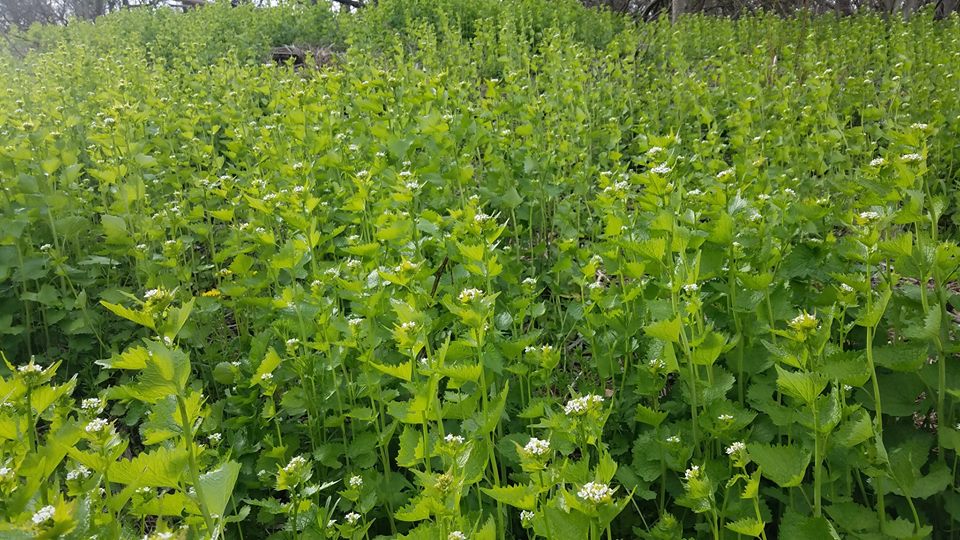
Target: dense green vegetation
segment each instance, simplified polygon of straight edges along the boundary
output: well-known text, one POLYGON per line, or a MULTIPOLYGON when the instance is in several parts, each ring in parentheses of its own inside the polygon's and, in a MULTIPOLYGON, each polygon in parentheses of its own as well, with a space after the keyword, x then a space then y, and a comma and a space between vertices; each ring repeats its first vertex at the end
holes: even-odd
POLYGON ((258 10, 220 5, 184 14, 136 11, 60 28, 38 27, 10 39, 31 49, 0 53, 0 351, 0 533, 5 538, 516 538, 957 538, 960 507, 957 479, 960 442, 956 214, 960 124, 960 21, 885 21, 878 16, 720 19, 698 16, 646 24, 583 8, 574 0, 383 0, 357 14, 334 15, 324 6, 258 10), (330 63, 300 68, 268 62, 272 45, 319 45, 337 51, 330 63))

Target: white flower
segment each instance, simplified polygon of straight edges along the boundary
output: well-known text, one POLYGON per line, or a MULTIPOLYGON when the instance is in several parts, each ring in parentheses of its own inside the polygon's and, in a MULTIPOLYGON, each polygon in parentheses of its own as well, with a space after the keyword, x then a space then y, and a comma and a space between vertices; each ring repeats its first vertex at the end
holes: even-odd
POLYGON ((41 525, 49 520, 53 519, 55 512, 55 507, 49 505, 43 507, 35 513, 32 517, 32 522, 36 525, 41 525))
POLYGON ((8 467, 0 467, 0 481, 4 481, 13 479, 15 475, 14 471, 8 467))
POLYGON ((208 436, 208 440, 213 444, 219 444, 222 440, 222 434, 220 433, 213 433, 208 436))
POLYGON ((726 449, 726 455, 733 455, 743 451, 746 447, 744 443, 739 441, 733 443, 728 447, 726 449))
POLYGON ((408 177, 412 176, 412 172, 407 170, 404 170, 399 173, 400 178, 401 177, 408 177))
POLYGON ((354 327, 357 326, 363 322, 363 318, 359 317, 353 317, 347 320, 349 325, 354 327))
POLYGON ((349 512, 345 517, 346 521, 351 525, 354 525, 361 519, 361 515, 355 512, 349 512))
POLYGON ((291 338, 287 340, 286 341, 286 345, 289 347, 294 347, 300 343, 300 340, 296 338, 291 338))
POLYGON ((464 437, 459 435, 447 434, 444 438, 445 442, 451 444, 460 445, 464 443, 465 441, 464 437))
POLYGON ((47 244, 43 244, 40 248, 41 251, 48 251, 52 249, 52 245, 48 243, 47 244))
POLYGON ((700 467, 697 465, 693 465, 685 471, 684 476, 685 480, 690 480, 699 477, 700 473, 700 467))
POLYGON ((458 300, 462 303, 467 303, 477 299, 483 296, 483 291, 479 289, 473 288, 463 290, 459 295, 458 300))
POLYGON ((718 416, 718 420, 722 422, 728 422, 733 420, 735 418, 731 415, 727 414, 722 414, 718 416))
POLYGON ((272 381, 273 377, 273 373, 265 373, 260 376, 261 381, 268 382, 272 381))
POLYGON ((154 288, 156 289, 152 289, 148 290, 144 293, 144 298, 148 300, 152 298, 160 292, 159 289, 154 288))
POLYGON ((655 155, 663 151, 663 148, 659 146, 652 146, 646 153, 646 155, 651 156, 655 155))
POLYGON ((586 412, 588 408, 591 404, 598 404, 603 402, 603 397, 596 395, 587 395, 579 398, 569 400, 564 407, 564 413, 567 415, 580 415, 586 412))
POLYGON ((695 188, 695 189, 688 191, 687 194, 689 196, 698 196, 702 194, 703 193, 699 188, 695 188))
POLYGON ((854 288, 849 285, 845 283, 844 283, 840 285, 840 290, 845 293, 850 294, 848 293, 852 293, 855 291, 854 288))
POLYGON ((36 373, 41 373, 43 370, 42 366, 35 364, 31 359, 31 362, 27 364, 18 367, 18 372, 23 374, 36 373))
POLYGON ((595 503, 600 503, 608 500, 612 497, 613 489, 606 485, 594 482, 590 482, 583 485, 577 494, 579 498, 595 503))
POLYGON ((90 470, 86 467, 80 464, 76 469, 72 470, 67 473, 66 478, 68 481, 86 478, 90 475, 90 470))
POLYGON ((421 186, 418 182, 414 181, 409 181, 404 184, 404 186, 408 189, 412 191, 414 191, 418 190, 421 186))
POLYGON ((479 213, 474 216, 474 221, 478 223, 483 223, 489 220, 492 216, 489 215, 484 213, 479 213))
POLYGON ((336 520, 333 519, 329 519, 327 523, 327 527, 330 528, 334 527, 336 524, 336 520))
POLYGON ((402 330, 409 331, 416 329, 417 325, 418 324, 414 321, 408 321, 401 324, 400 327, 402 330))
POLYGON ((293 457, 283 469, 284 471, 289 473, 298 468, 306 465, 306 459, 300 455, 293 457))
POLYGON ((848 392, 852 390, 854 388, 850 385, 845 385, 847 384, 843 385, 843 390, 846 392, 848 392))
POLYGON ((783 190, 784 194, 788 195, 792 197, 796 196, 796 192, 792 189, 790 188, 786 188, 783 190))
POLYGON ((859 218, 864 221, 872 221, 877 219, 881 216, 878 212, 872 211, 864 211, 859 214, 859 218))
POLYGON ((447 540, 466 540, 467 536, 461 531, 453 531, 447 536, 447 540))
POLYGON ((728 168, 716 174, 716 178, 720 180, 732 175, 736 172, 733 168, 728 168))
POLYGON ((527 453, 536 456, 542 456, 548 452, 550 444, 548 440, 543 440, 536 438, 531 438, 528 443, 524 446, 523 450, 527 453))
POLYGON ((531 287, 536 285, 537 283, 537 279, 532 277, 527 277, 522 281, 523 285, 531 286, 531 287))
POLYGON ((911 126, 912 129, 925 130, 928 128, 928 124, 924 123, 913 123, 911 126))
POLYGON ((699 289, 699 285, 695 283, 691 283, 691 284, 684 285, 682 288, 685 292, 690 293, 694 293, 698 291, 699 289))
POLYGON ((870 161, 869 165, 873 167, 879 167, 885 164, 886 160, 882 157, 877 157, 870 161))
POLYGON ((763 201, 767 201, 771 198, 769 194, 763 193, 762 193, 757 196, 758 200, 763 201))
POLYGON ((817 323, 816 315, 809 314, 804 312, 792 319, 789 323, 790 326, 795 328, 810 327, 815 327, 817 323))
POLYGON ((905 162, 916 162, 922 160, 922 156, 917 153, 909 153, 901 156, 901 160, 905 162))
POLYGON ((305 189, 304 186, 300 185, 293 187, 293 191, 296 193, 300 193, 304 192, 305 189))
POLYGON ((651 171, 657 174, 664 175, 670 173, 672 170, 672 168, 668 166, 665 163, 653 168, 651 171))
POLYGON ((668 443, 675 444, 679 444, 680 440, 679 436, 673 435, 668 437, 667 436, 666 440, 668 443))
POLYGON ((85 431, 88 433, 96 433, 100 432, 109 426, 110 422, 106 419, 100 418, 96 418, 85 426, 85 431))
POLYGON ((349 478, 348 483, 349 487, 355 489, 360 489, 363 485, 363 479, 358 475, 354 475, 349 478))
POLYGON ((535 516, 534 512, 525 510, 523 510, 520 514, 520 519, 522 523, 529 523, 535 516))

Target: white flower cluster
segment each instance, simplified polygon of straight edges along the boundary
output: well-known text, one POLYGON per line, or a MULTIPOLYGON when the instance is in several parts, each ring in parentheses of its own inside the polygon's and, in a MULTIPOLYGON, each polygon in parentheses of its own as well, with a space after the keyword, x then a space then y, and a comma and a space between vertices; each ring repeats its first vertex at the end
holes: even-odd
POLYGON ((42 366, 35 364, 31 359, 31 362, 25 365, 19 366, 17 370, 20 374, 41 373, 43 370, 42 366))
POLYGON ((102 431, 110 425, 110 423, 107 419, 99 418, 95 418, 85 426, 85 431, 88 433, 98 433, 102 431))
POLYGON ((814 327, 817 322, 816 316, 805 312, 800 314, 791 320, 789 324, 793 327, 803 327, 807 326, 814 327))
POLYGON ((873 221, 879 218, 880 214, 874 211, 864 211, 859 214, 859 218, 864 221, 873 221))
POLYGON ((922 160, 922 156, 917 153, 909 153, 901 156, 901 160, 905 162, 917 162, 922 160))
POLYGON ((86 398, 81 401, 81 409, 86 410, 99 410, 102 406, 102 401, 96 397, 91 398, 86 398))
POLYGON ((50 505, 43 507, 36 512, 32 517, 32 522, 36 525, 40 525, 54 518, 55 511, 55 507, 50 505))
POLYGON ((700 475, 700 467, 697 465, 693 465, 685 471, 684 476, 685 480, 690 480, 698 478, 700 475))
POLYGON ((670 173, 673 169, 664 163, 655 167, 650 170, 657 174, 664 175, 670 173))
POLYGON ((734 455, 740 453, 746 449, 745 443, 738 441, 733 443, 725 450, 727 455, 734 455))
POLYGON ((520 518, 521 522, 525 524, 530 522, 535 517, 535 513, 531 511, 524 510, 520 512, 520 518))
POLYGON ((350 525, 354 525, 360 520, 362 516, 355 512, 351 512, 345 515, 345 519, 350 525))
POLYGON ((349 487, 355 489, 360 489, 363 485, 363 479, 358 475, 354 475, 349 478, 348 483, 349 487))
POLYGON ((289 473, 300 467, 306 465, 306 459, 301 456, 294 456, 289 462, 283 469, 284 471, 289 473))
POLYGON ((682 287, 683 291, 691 294, 697 292, 699 289, 699 285, 695 283, 690 283, 692 284, 687 284, 682 287))
POLYGON ((465 441, 464 437, 459 435, 447 434, 444 438, 445 442, 449 444, 462 445, 465 441))
POLYGON ((536 456, 541 456, 545 454, 549 451, 550 444, 548 440, 543 440, 536 438, 531 438, 527 444, 523 448, 524 452, 536 456))
POLYGON ((458 298, 461 303, 467 303, 475 300, 482 297, 484 293, 482 290, 475 288, 464 289, 459 295, 458 298))
POLYGON ((600 503, 608 500, 612 497, 613 491, 608 485, 594 482, 590 482, 583 485, 577 494, 579 498, 595 503, 600 503))
POLYGON ((5 481, 13 479, 15 477, 15 473, 12 468, 6 467, 0 467, 0 481, 5 481))
POLYGON ((604 401, 603 397, 596 395, 588 395, 569 400, 564 407, 564 413, 567 415, 580 415, 586 412, 591 404, 598 404, 604 401))
POLYGON ((732 168, 728 168, 716 174, 716 178, 719 180, 722 180, 727 177, 731 176, 735 174, 735 170, 732 168))
POLYGON ((69 481, 73 480, 84 479, 89 476, 91 471, 86 467, 80 464, 77 468, 72 470, 67 473, 66 478, 69 481))
POLYGON ((466 540, 467 536, 461 531, 457 530, 452 532, 447 535, 447 540, 466 540))
POLYGON ((882 157, 877 157, 870 161, 869 165, 873 167, 879 167, 885 164, 886 160, 882 157))
POLYGON ((722 414, 718 416, 718 420, 722 422, 729 422, 733 420, 735 418, 731 415, 727 414, 722 414))

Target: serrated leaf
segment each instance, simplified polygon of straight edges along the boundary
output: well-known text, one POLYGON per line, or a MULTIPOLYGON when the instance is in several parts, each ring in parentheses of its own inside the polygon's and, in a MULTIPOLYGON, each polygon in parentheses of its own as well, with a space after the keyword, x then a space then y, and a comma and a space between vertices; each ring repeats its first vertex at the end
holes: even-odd
POLYGON ((480 488, 483 493, 497 501, 520 509, 532 511, 536 510, 538 491, 533 485, 519 485, 509 486, 504 486, 488 488, 480 488))
POLYGON ((765 524, 763 522, 753 518, 744 518, 733 522, 729 522, 725 524, 726 528, 736 533, 748 536, 759 537, 764 528, 765 524))
POLYGON ((801 484, 811 457, 809 453, 805 452, 794 446, 773 446, 756 443, 749 443, 748 448, 750 457, 761 467, 763 476, 769 478, 782 487, 795 487, 801 484))
POLYGON ((923 321, 923 325, 911 325, 903 329, 903 334, 908 338, 920 340, 934 340, 939 338, 942 315, 942 311, 939 305, 931 306, 923 321))
POLYGON ((780 390, 786 394, 801 400, 808 404, 812 404, 817 398, 826 386, 827 380, 816 372, 810 372, 788 371, 779 366, 775 366, 777 373, 777 385, 780 390))
POLYGON ((140 311, 135 311, 118 304, 114 304, 103 300, 101 300, 100 304, 115 314, 121 317, 151 329, 155 331, 155 324, 151 314, 140 311))
POLYGON ((658 321, 644 327, 645 333, 652 337, 658 338, 667 342, 675 343, 679 342, 679 337, 682 326, 681 320, 678 316, 669 320, 658 321))
POLYGON ((223 516, 232 493, 241 468, 239 463, 232 461, 227 461, 215 470, 200 475, 197 493, 211 514, 223 516))

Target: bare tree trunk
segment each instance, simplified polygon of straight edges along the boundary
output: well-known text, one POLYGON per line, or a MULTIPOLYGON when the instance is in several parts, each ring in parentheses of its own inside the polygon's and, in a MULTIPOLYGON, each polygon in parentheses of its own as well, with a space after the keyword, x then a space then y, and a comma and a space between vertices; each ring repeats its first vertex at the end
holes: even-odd
POLYGON ((951 13, 957 9, 957 0, 938 0, 935 11, 934 20, 941 20, 947 18, 951 13))
POLYGON ((687 7, 687 0, 671 0, 671 22, 675 23, 680 15, 682 15, 686 11, 687 7))
POLYGON ((918 7, 919 1, 917 0, 903 0, 902 11, 904 20, 908 20, 918 7))
POLYGON ((853 14, 852 0, 836 0, 835 6, 836 12, 840 16, 849 16, 853 14))

